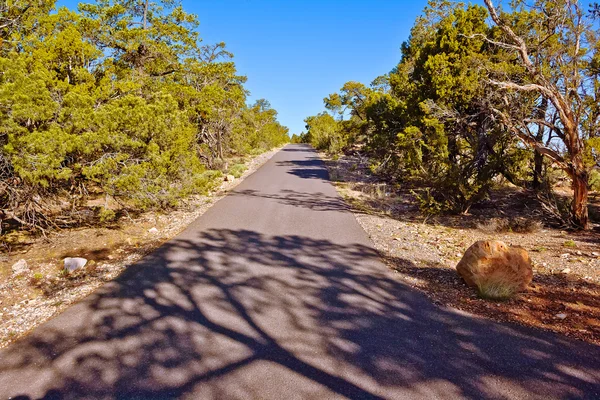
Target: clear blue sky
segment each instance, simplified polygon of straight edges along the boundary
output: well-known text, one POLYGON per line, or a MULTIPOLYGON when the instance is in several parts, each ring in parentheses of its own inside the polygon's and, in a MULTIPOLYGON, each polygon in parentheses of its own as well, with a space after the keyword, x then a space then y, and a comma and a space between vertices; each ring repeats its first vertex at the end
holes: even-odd
MULTIPOLYGON (((183 0, 183 6, 187 11, 198 15, 200 22, 200 33, 205 43, 226 42, 229 50, 234 53, 236 64, 240 73, 248 77, 247 87, 251 93, 251 101, 265 97, 279 113, 279 121, 290 128, 290 133, 298 133, 304 129, 304 117, 323 111, 322 97, 338 90, 346 81, 354 80, 369 84, 376 76, 389 72, 399 61, 401 43, 407 39, 414 21, 426 4, 426 0, 412 1, 384 0, 183 0)), ((75 8, 78 0, 59 0, 58 4, 75 8)))

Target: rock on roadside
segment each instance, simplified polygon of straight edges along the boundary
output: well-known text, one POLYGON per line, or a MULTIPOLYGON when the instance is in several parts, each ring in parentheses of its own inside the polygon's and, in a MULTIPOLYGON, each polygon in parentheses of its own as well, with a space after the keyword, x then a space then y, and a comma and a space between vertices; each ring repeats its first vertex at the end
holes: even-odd
POLYGON ((66 271, 71 272, 78 270, 82 268, 87 264, 88 260, 84 258, 76 257, 74 258, 68 257, 64 259, 64 268, 66 271))
POLYGON ((30 271, 26 260, 24 259, 20 259, 14 264, 11 267, 13 275, 17 275, 24 274, 30 271))
POLYGON ((533 279, 532 263, 526 250, 520 247, 509 247, 504 242, 491 240, 493 241, 478 241, 468 248, 456 268, 457 272, 469 286, 476 287, 482 295, 493 298, 499 298, 508 297, 515 293, 526 289, 533 279))

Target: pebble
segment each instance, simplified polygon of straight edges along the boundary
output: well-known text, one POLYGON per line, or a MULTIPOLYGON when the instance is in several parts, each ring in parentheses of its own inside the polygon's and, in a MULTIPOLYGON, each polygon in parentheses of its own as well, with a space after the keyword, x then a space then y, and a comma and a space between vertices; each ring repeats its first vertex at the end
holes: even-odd
POLYGON ((29 271, 29 268, 25 259, 21 259, 16 262, 16 263, 12 265, 11 270, 12 268, 13 275, 17 275, 25 273, 29 271))
POLYGON ((159 230, 155 227, 151 228, 147 231, 151 234, 158 234, 159 232, 159 230))
POLYGON ((563 274, 568 274, 572 271, 571 270, 570 268, 566 268, 561 271, 563 274))
POLYGON ((558 313, 560 314, 556 314, 556 318, 563 320, 567 317, 567 314, 563 313, 558 313))
POLYGON ((79 257, 71 258, 73 257, 68 257, 64 259, 64 269, 70 272, 77 270, 82 268, 87 264, 88 260, 84 258, 79 257))

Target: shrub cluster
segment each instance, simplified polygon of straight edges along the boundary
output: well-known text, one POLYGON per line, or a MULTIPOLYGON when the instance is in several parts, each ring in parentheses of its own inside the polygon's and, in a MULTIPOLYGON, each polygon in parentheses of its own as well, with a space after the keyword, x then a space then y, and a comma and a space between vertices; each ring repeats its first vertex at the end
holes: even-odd
POLYGON ((358 148, 368 153, 378 172, 398 181, 414 182, 429 189, 415 194, 426 212, 467 212, 473 204, 485 198, 499 176, 515 185, 540 191, 552 187, 546 183, 557 170, 573 185, 573 199, 568 220, 579 227, 588 228, 587 194, 589 186, 597 187, 600 143, 600 48, 597 7, 588 12, 577 2, 564 1, 512 2, 509 8, 499 10, 488 0, 485 6, 431 0, 413 27, 409 40, 401 45, 401 61, 389 73, 377 78, 368 86, 352 81, 324 99, 326 113, 306 118, 306 132, 293 138, 330 152, 358 148))
MULTIPOLYGON (((223 43, 201 46, 197 31, 197 16, 188 13, 175 1, 144 2, 120 0, 80 4, 77 11, 55 7, 55 0, 26 1, 17 0, 0 3, 0 216, 5 226, 11 220, 25 226, 44 228, 68 219, 64 213, 80 209, 90 197, 107 197, 127 205, 143 208, 173 206, 181 197, 210 190, 220 176, 224 158, 233 155, 253 154, 288 142, 287 129, 277 122, 277 114, 264 99, 249 107, 246 103, 245 77, 238 75, 231 56, 223 43)), ((104 221, 114 219, 112 211, 96 210, 104 221)))

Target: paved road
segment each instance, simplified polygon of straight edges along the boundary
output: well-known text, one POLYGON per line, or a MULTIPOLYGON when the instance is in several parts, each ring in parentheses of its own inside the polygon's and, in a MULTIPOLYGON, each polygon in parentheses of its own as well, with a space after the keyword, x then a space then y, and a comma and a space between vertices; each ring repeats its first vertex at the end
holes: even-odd
POLYGON ((306 147, 291 144, 195 222, 186 231, 131 268, 125 274, 39 328, 29 336, 0 353, 0 398, 78 398, 160 399, 173 398, 232 399, 427 398, 600 398, 600 348, 549 334, 511 326, 503 326, 433 305, 423 296, 399 282, 379 260, 368 238, 336 193, 315 153, 306 147))

